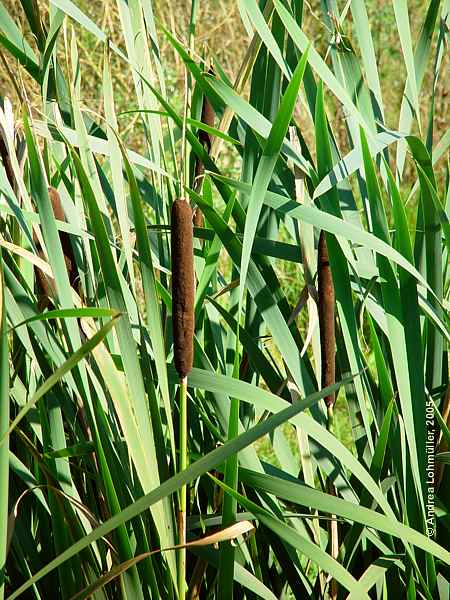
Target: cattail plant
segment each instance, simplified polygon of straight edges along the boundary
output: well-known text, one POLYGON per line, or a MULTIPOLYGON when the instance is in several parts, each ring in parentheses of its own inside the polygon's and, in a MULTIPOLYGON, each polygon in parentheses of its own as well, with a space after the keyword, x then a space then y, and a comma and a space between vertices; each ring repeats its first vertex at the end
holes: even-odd
POLYGON ((104 600, 288 598, 391 600, 404 588, 411 597, 449 600, 448 522, 450 470, 447 460, 450 405, 448 336, 448 149, 446 60, 448 2, 394 2, 387 38, 390 59, 378 74, 376 59, 384 49, 371 33, 385 26, 384 11, 369 10, 373 2, 318 2, 314 15, 299 2, 250 2, 223 21, 214 2, 191 1, 191 14, 174 28, 154 26, 170 17, 161 1, 122 2, 107 21, 90 0, 56 3, 49 0, 0 0, 0 271, 0 584, 0 599, 84 598, 95 593, 104 600), (333 61, 325 44, 315 43, 315 33, 331 22, 337 27, 333 61), (173 307, 173 373, 167 373, 166 306, 173 307), (87 76, 78 44, 87 42, 92 64, 103 66, 87 76), (208 56, 220 55, 225 68, 212 77, 208 56), (243 517, 257 525, 251 536, 244 535, 243 517), (43 315, 37 301, 62 310, 43 315), (39 259, 37 253, 53 264, 51 273, 39 259), (172 243, 164 236, 172 218, 172 243), (109 43, 111 25, 117 44, 109 43))
MULTIPOLYGON (((319 237, 318 254, 318 290, 319 304, 318 308, 319 318, 321 350, 321 382, 323 388, 335 384, 335 299, 334 288, 329 261, 327 245, 325 235, 322 230, 319 237)), ((335 402, 335 392, 325 397, 325 401, 329 410, 332 409, 335 402)))
MULTIPOLYGON (((187 468, 187 377, 192 368, 193 360, 194 310, 195 291, 193 253, 193 230, 192 211, 189 203, 183 199, 176 199, 172 205, 171 220, 172 276, 172 302, 174 353, 174 363, 180 379, 180 429, 179 446, 180 450, 179 465, 180 472, 187 468)), ((185 485, 180 490, 179 513, 178 518, 179 544, 183 546, 186 542, 186 525, 187 489, 185 485)), ((183 599, 185 595, 186 550, 182 547, 179 551, 178 558, 178 578, 179 598, 183 599)))
MULTIPOLYGON (((324 231, 321 230, 318 247, 318 264, 317 268, 318 278, 318 306, 321 352, 321 382, 322 388, 335 384, 335 295, 326 239, 324 231)), ((332 558, 337 559, 339 550, 339 540, 337 522, 333 517, 329 522, 329 532, 332 558)), ((327 406, 328 424, 329 431, 333 428, 334 414, 335 392, 324 397, 327 406)), ((333 578, 330 583, 330 598, 337 599, 337 581, 333 578)), ((329 481, 328 492, 333 495, 337 495, 333 484, 329 481)))
MULTIPOLYGON (((209 100, 205 94, 203 100, 201 119, 202 123, 211 127, 214 127, 215 112, 209 100)), ((195 165, 195 175, 194 188, 197 193, 201 188, 204 171, 204 163, 197 157, 195 165)), ((206 152, 210 153, 212 144, 212 136, 207 132, 203 130, 199 130, 198 134, 198 138, 206 152)), ((194 214, 194 225, 197 227, 202 227, 203 223, 203 214, 198 206, 194 214)), ((213 73, 212 69, 210 69, 209 73, 213 73)))

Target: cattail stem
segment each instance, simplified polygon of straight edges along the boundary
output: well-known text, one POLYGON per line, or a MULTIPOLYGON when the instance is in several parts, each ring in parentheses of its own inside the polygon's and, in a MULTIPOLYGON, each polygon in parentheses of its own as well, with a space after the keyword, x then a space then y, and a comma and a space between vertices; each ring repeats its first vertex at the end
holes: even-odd
MULTIPOLYGON (((328 532, 330 543, 330 556, 337 561, 339 553, 339 534, 337 517, 332 513, 331 518, 328 522, 328 532)), ((334 408, 334 404, 329 404, 327 407, 327 430, 333 433, 335 428, 334 408)), ((330 600, 337 600, 338 592, 338 583, 333 577, 330 582, 330 595, 329 593, 330 600)), ((329 495, 336 496, 336 490, 333 483, 329 478, 327 486, 329 495)))
MULTIPOLYGON (((174 361, 180 380, 179 431, 179 473, 187 469, 188 457, 187 443, 188 421, 187 377, 192 368, 193 360, 194 310, 195 290, 193 256, 193 234, 192 211, 190 205, 184 199, 177 199, 172 205, 172 233, 171 237, 172 257, 172 306, 174 350, 174 361)), ((178 530, 180 546, 186 544, 187 486, 180 488, 179 499, 178 530)), ((178 596, 180 600, 184 600, 186 596, 186 549, 181 547, 178 551, 178 596)))
MULTIPOLYGON (((188 465, 187 435, 187 417, 188 413, 187 398, 187 377, 183 377, 180 382, 180 393, 179 432, 180 440, 179 447, 180 451, 179 464, 179 472, 184 471, 188 465)), ((179 545, 186 545, 186 528, 187 506, 187 486, 183 485, 180 490, 178 523, 179 545)), ((178 550, 178 592, 180 600, 184 600, 186 593, 186 548, 183 547, 178 550)))

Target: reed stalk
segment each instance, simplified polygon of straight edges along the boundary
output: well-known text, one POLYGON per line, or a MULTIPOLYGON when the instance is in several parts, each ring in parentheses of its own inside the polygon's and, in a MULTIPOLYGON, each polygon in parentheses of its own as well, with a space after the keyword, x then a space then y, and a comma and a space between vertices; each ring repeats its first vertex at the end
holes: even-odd
MULTIPOLYGON (((185 484, 180 490, 178 522, 179 541, 180 547, 178 551, 178 588, 180 600, 184 599, 186 595, 186 548, 184 547, 186 543, 186 526, 187 504, 187 487, 185 484)), ((187 414, 188 410, 187 403, 187 377, 183 377, 180 381, 180 400, 179 423, 179 449, 180 453, 179 460, 179 472, 184 471, 188 465, 187 436, 187 414)))
MULTIPOLYGON (((180 379, 179 441, 179 472, 184 471, 188 465, 187 433, 188 429, 188 406, 187 391, 188 381, 187 377, 192 368, 193 360, 194 310, 195 289, 193 255, 193 234, 192 211, 188 202, 183 199, 176 199, 172 207, 172 222, 171 237, 172 259, 172 300, 174 355, 175 366, 180 379)), ((187 486, 181 486, 179 498, 178 529, 180 546, 186 544, 187 486)), ((184 600, 186 593, 186 549, 181 547, 178 551, 178 591, 180 600, 184 600)))
MULTIPOLYGON (((9 347, 8 343, 6 309, 5 301, 2 252, 0 248, 0 441, 8 430, 10 423, 10 409, 9 386, 10 382, 9 365, 9 347)), ((7 436, 5 441, 0 446, 0 559, 0 565, 2 565, 0 572, 0 599, 3 600, 6 589, 6 578, 4 566, 8 553, 8 532, 10 524, 8 517, 9 471, 10 452, 9 449, 9 436, 7 436)))

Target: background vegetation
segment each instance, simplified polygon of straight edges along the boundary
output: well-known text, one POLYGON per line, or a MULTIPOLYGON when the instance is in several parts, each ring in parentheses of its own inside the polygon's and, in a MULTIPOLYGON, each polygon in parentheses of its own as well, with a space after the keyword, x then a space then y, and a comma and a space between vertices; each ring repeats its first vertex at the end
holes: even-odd
POLYGON ((0 258, 0 596, 10 598, 302 598, 448 598, 450 576, 448 455, 450 395, 448 384, 449 295, 448 62, 449 2, 303 2, 255 1, 190 3, 4 0, 0 4, 1 85, 0 258), (194 367, 188 378, 189 467, 180 470, 179 385, 173 362, 170 235, 170 210, 175 197, 186 196, 205 220, 194 229, 196 281, 194 367), (322 384, 317 298, 317 241, 325 230, 336 297, 336 410, 326 409, 322 384), (187 569, 177 561, 179 490, 189 484, 187 569), (207 100, 216 113, 212 129, 200 122, 207 100), (50 186, 57 191, 64 212, 54 215, 50 186))

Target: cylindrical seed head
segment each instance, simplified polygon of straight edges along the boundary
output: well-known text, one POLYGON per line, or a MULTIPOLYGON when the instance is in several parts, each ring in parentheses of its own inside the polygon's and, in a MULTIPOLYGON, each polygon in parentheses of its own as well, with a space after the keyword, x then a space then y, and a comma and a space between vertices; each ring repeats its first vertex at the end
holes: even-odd
MULTIPOLYGON (((201 122, 213 128, 215 120, 215 113, 212 105, 206 95, 203 98, 201 122)), ((198 191, 201 187, 203 176, 205 170, 203 162, 197 157, 195 167, 195 190, 198 191)), ((207 152, 210 153, 212 144, 212 136, 207 132, 200 129, 198 132, 198 138, 207 152)), ((198 206, 194 214, 194 225, 197 227, 203 227, 203 214, 198 206)), ((209 73, 213 73, 211 69, 209 73)))
POLYGON ((193 359, 194 313, 195 292, 193 250, 193 234, 192 211, 190 206, 185 200, 179 199, 172 204, 171 223, 172 272, 172 311, 175 366, 180 378, 185 378, 192 369, 193 359))
MULTIPOLYGON (((320 234, 318 250, 318 303, 321 350, 321 361, 322 387, 326 387, 335 383, 335 296, 326 240, 323 230, 320 234)), ((327 406, 333 405, 335 401, 335 394, 330 394, 324 398, 327 406)))
MULTIPOLYGON (((59 231, 59 235, 70 284, 75 290, 78 277, 78 272, 68 232, 59 231)), ((39 269, 35 268, 35 272, 39 298, 39 305, 43 307, 47 306, 50 299, 54 298, 56 294, 56 287, 53 278, 48 277, 39 269)), ((48 186, 48 193, 55 218, 60 221, 67 221, 58 191, 54 187, 48 186)), ((37 251, 40 258, 45 258, 44 253, 34 232, 33 237, 34 241, 37 245, 37 251)))

